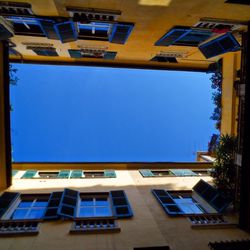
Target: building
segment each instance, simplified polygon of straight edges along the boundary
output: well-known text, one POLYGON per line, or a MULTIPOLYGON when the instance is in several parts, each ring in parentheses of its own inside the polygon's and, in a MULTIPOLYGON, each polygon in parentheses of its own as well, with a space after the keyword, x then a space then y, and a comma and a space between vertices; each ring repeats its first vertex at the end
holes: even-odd
MULTIPOLYGON (((26 199, 28 194, 41 194, 32 198, 34 207, 38 198, 41 206, 50 196, 51 192, 59 192, 67 188, 72 188, 73 204, 78 201, 75 196, 95 200, 96 196, 103 198, 116 199, 125 207, 126 217, 134 217, 118 220, 119 227, 114 226, 114 218, 105 219, 106 223, 112 224, 113 229, 108 234, 76 235, 69 234, 72 221, 68 219, 41 223, 39 234, 33 237, 19 237, 17 232, 14 240, 7 237, 0 239, 0 249, 41 249, 48 248, 83 249, 130 249, 142 247, 168 246, 172 249, 208 249, 209 242, 249 238, 249 234, 237 228, 223 228, 238 222, 235 218, 229 218, 227 223, 222 223, 218 230, 218 217, 214 217, 215 224, 208 223, 211 228, 205 230, 190 228, 191 222, 182 216, 174 218, 166 216, 157 199, 157 193, 152 193, 152 189, 183 191, 192 189, 201 178, 211 182, 211 178, 204 175, 204 170, 211 167, 211 163, 173 164, 166 163, 158 164, 143 163, 79 164, 53 164, 49 166, 41 163, 27 164, 11 164, 10 120, 9 107, 9 62, 35 63, 42 64, 85 65, 150 69, 165 69, 204 72, 222 71, 223 76, 222 91, 222 109, 221 134, 238 135, 238 151, 236 157, 236 163, 239 167, 241 202, 239 217, 239 228, 249 231, 250 227, 249 168, 249 136, 247 132, 249 112, 248 102, 250 74, 249 67, 250 51, 249 47, 250 35, 249 31, 250 9, 248 1, 224 0, 196 1, 167 0, 67 1, 48 0, 44 1, 29 0, 28 1, 0 1, 0 122, 0 187, 2 191, 19 192, 6 200, 15 201, 9 208, 12 212, 0 207, 5 220, 11 219, 20 201, 20 197, 26 199), (201 169, 196 176, 169 176, 169 169, 201 169), (57 178, 60 170, 77 170, 74 173, 77 178, 57 178), (106 178, 104 169, 113 169, 117 178, 106 178), (29 172, 30 178, 20 178, 26 170, 42 170, 46 173, 29 172), (147 175, 155 178, 142 177, 138 169, 148 170, 147 175), (20 170, 11 182, 12 170, 20 170), (126 195, 122 192, 112 194, 112 190, 124 190, 126 195), (88 178, 83 178, 83 173, 78 171, 86 171, 88 178)), ((31 227, 31 234, 37 234, 37 223, 14 226, 11 220, 9 226, 14 231, 25 232, 24 228, 31 227)), ((61 209, 59 215, 65 217, 65 213, 61 209)), ((7 226, 2 221, 3 232, 7 226)), ((169 196, 163 191, 165 199, 169 196)), ((81 206, 76 209, 81 212, 81 206)))

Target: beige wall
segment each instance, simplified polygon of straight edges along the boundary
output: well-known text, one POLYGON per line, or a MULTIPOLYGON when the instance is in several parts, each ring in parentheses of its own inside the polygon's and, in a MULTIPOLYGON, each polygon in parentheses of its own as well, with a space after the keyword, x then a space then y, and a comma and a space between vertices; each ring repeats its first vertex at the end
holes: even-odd
MULTIPOLYGON (((69 235, 69 230, 71 226, 71 221, 43 222, 38 236, 26 237, 4 238, 0 238, 0 250, 22 250, 26 249, 35 250, 50 249, 57 250, 61 249, 70 250, 75 249, 100 250, 104 249, 121 250, 131 250, 135 247, 157 246, 168 245, 174 250, 204 250, 209 249, 207 245, 209 241, 214 241, 246 238, 250 236, 239 229, 191 229, 189 221, 185 217, 175 218, 171 218, 165 213, 151 193, 152 188, 170 189, 174 190, 183 189, 191 189, 194 184, 201 178, 197 177, 165 177, 143 178, 137 170, 116 170, 117 178, 105 179, 53 180, 33 180, 15 179, 10 190, 17 191, 21 191, 25 193, 46 192, 57 190, 61 190, 66 187, 80 190, 81 192, 102 191, 107 191, 119 189, 125 190, 131 205, 135 216, 131 219, 117 220, 121 229, 120 233, 84 235, 69 235)), ((211 177, 202 178, 207 181, 211 181, 211 177)))

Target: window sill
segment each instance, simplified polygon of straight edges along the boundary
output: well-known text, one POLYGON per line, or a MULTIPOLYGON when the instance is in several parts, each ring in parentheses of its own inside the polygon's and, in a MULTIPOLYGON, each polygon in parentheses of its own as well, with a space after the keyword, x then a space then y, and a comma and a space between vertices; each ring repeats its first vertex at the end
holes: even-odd
POLYGON ((70 234, 82 234, 101 233, 118 233, 121 231, 120 228, 114 218, 93 218, 89 219, 85 218, 87 219, 78 219, 74 221, 70 230, 70 234))
POLYGON ((17 236, 30 236, 37 235, 39 232, 39 224, 40 220, 4 220, 0 221, 0 237, 17 236))

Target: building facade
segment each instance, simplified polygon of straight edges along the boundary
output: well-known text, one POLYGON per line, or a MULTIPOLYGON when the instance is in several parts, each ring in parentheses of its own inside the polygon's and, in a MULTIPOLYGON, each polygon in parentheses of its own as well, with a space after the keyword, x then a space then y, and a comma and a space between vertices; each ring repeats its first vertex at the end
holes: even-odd
MULTIPOLYGON (((250 231, 250 215, 249 180, 250 176, 249 141, 247 130, 249 113, 248 102, 250 43, 249 21, 250 17, 250 6, 247 1, 223 0, 202 1, 160 0, 63 1, 59 0, 29 1, 20 1, 0 1, 0 152, 0 190, 7 195, 2 197, 0 235, 5 237, 0 238, 0 249, 60 249, 135 249, 145 247, 167 246, 171 249, 209 249, 208 242, 243 239, 249 238, 248 234, 234 226, 239 222, 240 228, 250 231), (211 163, 173 164, 128 163, 94 164, 40 164, 11 163, 11 156, 9 90, 9 62, 61 65, 98 66, 209 72, 221 71, 223 75, 222 90, 222 105, 221 134, 235 135, 239 139, 235 163, 238 164, 241 196, 240 219, 233 217, 227 218, 229 209, 221 220, 217 210, 205 199, 196 197, 209 212, 212 219, 197 216, 197 220, 184 213, 180 208, 187 205, 177 204, 179 196, 189 199, 198 192, 192 189, 202 179, 212 184, 212 179, 205 172, 211 167, 211 163), (61 207, 52 207, 56 212, 48 222, 42 215, 48 207, 50 199, 59 203, 61 207), (85 212, 86 207, 95 214, 86 220, 80 214, 85 212), (69 198, 74 205, 66 205, 63 211, 63 197, 69 198), (22 218, 24 224, 15 225, 14 218, 22 218), (169 171, 172 169, 187 169, 190 171, 169 171), (117 207, 122 207, 120 214, 114 212, 117 207), (9 238, 11 229, 15 238, 9 238), (103 230, 104 224, 112 226, 103 230), (86 205, 85 201, 91 201, 91 205, 86 205), (98 219, 98 208, 102 216, 98 219), (98 207, 98 201, 104 205, 98 207), (34 236, 27 237, 27 232, 34 236), (24 232, 23 237, 18 236, 24 232)), ((196 210, 199 205, 191 203, 190 207, 196 210)), ((211 195, 217 192, 207 187, 211 195)))

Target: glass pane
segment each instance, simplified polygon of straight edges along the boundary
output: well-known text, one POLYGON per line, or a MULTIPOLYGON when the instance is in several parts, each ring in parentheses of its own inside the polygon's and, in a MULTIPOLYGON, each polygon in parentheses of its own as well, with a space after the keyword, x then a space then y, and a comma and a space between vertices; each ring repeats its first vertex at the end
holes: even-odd
POLYGON ((79 217, 93 217, 94 215, 94 207, 82 207, 80 208, 79 217))
POLYGON ((112 215, 109 207, 96 207, 95 214, 96 217, 110 216, 112 215))
POLYGON ((37 219, 42 218, 43 215, 45 211, 45 207, 44 209, 32 209, 28 215, 27 214, 27 219, 37 219))
POLYGON ((20 208, 24 208, 33 206, 32 205, 33 201, 21 201, 19 205, 17 206, 20 208))
POLYGON ((93 206, 94 205, 94 201, 93 198, 82 198, 81 201, 81 206, 93 206))
POLYGON ((27 209, 16 209, 11 217, 13 220, 16 219, 25 219, 26 217, 26 215, 28 211, 27 209))
POLYGON ((182 199, 174 199, 174 200, 178 205, 184 213, 189 214, 202 214, 203 212, 194 202, 192 198, 186 198, 182 199))
POLYGON ((34 207, 47 207, 48 203, 47 201, 39 200, 37 200, 34 205, 34 207))
POLYGON ((101 198, 96 198, 96 204, 94 205, 99 206, 109 206, 109 202, 107 198, 105 197, 101 198))

